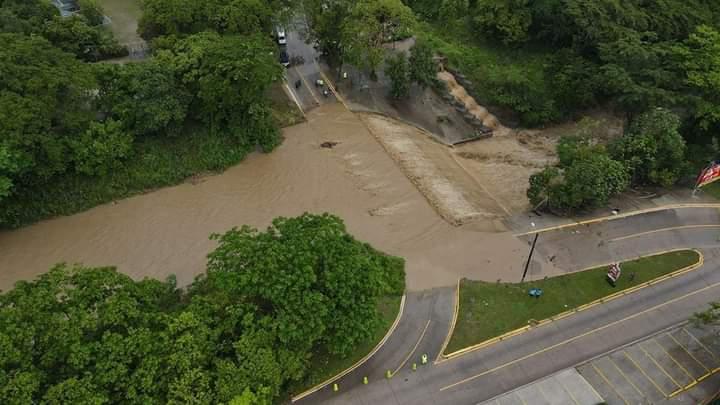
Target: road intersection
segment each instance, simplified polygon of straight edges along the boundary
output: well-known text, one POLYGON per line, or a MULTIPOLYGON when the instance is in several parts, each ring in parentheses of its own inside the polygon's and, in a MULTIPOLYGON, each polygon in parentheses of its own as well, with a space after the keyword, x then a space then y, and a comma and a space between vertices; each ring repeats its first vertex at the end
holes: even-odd
MULTIPOLYGON (((698 269, 608 302, 452 359, 420 366, 420 354, 428 354, 432 360, 437 357, 446 339, 453 317, 456 289, 452 287, 409 293, 402 317, 392 335, 374 356, 338 381, 339 391, 334 393, 328 386, 297 402, 304 403, 354 404, 476 404, 558 372, 571 368, 633 342, 682 323, 693 313, 706 307, 707 303, 720 298, 720 212, 717 208, 700 207, 657 210, 610 221, 603 221, 542 231, 530 274, 540 261, 552 259, 556 265, 568 272, 614 261, 620 261, 680 248, 694 248, 702 253, 705 262, 698 269), (369 377, 369 385, 361 384, 364 376, 369 377), (393 371, 392 378, 386 379, 387 370, 393 371), (412 363, 418 364, 417 372, 412 370, 412 363)), ((518 236, 529 240, 533 235, 518 236)))

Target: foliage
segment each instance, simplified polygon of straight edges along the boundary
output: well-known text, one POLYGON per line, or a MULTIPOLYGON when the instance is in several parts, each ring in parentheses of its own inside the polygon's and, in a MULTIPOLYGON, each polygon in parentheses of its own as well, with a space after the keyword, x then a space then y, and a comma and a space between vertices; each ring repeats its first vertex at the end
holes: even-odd
POLYGON ((159 51, 157 57, 140 64, 84 64, 41 37, 18 34, 0 34, 4 46, 0 51, 0 203, 0 226, 16 226, 52 215, 71 213, 104 202, 151 188, 175 183, 198 172, 221 170, 237 162, 256 146, 268 152, 280 142, 280 135, 266 99, 268 87, 279 79, 281 70, 270 50, 269 41, 260 37, 220 36, 215 33, 204 33, 175 40, 171 50, 159 51), (172 157, 173 145, 167 143, 137 142, 142 138, 152 136, 192 136, 196 138, 176 141, 182 154, 172 157), (183 149, 191 145, 202 147, 193 154, 183 149), (209 129, 197 128, 199 122, 209 129), (129 161, 131 156, 141 159, 129 161))
POLYGON ((676 114, 664 109, 656 109, 640 116, 633 122, 628 132, 612 144, 610 150, 613 158, 624 163, 630 172, 633 184, 643 185, 652 184, 667 187, 671 186, 678 180, 684 169, 686 144, 679 132, 680 121, 676 114))
POLYGON ((4 227, 18 227, 51 217, 74 214, 101 204, 143 193, 156 188, 178 184, 197 174, 205 175, 219 172, 243 160, 252 149, 247 145, 241 144, 234 137, 218 134, 210 135, 207 129, 196 123, 190 123, 170 137, 135 137, 130 157, 105 175, 90 177, 71 170, 53 177, 39 186, 27 185, 15 176, 9 176, 20 183, 13 187, 11 196, 0 200, 0 223, 4 227))
POLYGON ((125 55, 127 51, 124 47, 120 46, 109 31, 99 28, 89 26, 86 18, 80 15, 74 15, 69 17, 62 17, 56 16, 52 19, 45 22, 42 30, 43 36, 56 46, 65 51, 73 54, 80 59, 87 61, 96 61, 103 59, 125 55))
POLYGON ((108 120, 101 123, 93 122, 85 132, 79 137, 70 141, 76 172, 92 176, 105 176, 113 169, 120 165, 123 160, 128 157, 132 148, 133 137, 122 130, 121 123, 113 120, 108 120))
POLYGON ((7 403, 199 403, 270 404, 288 382, 302 378, 315 351, 327 348, 335 353, 348 352, 379 318, 374 306, 381 294, 392 292, 388 280, 402 274, 403 260, 383 255, 347 234, 341 220, 330 215, 305 215, 293 219, 278 218, 266 233, 243 227, 217 237, 221 245, 210 255, 207 275, 199 278, 185 291, 178 289, 172 277, 164 282, 147 279, 135 281, 111 268, 89 268, 58 265, 34 282, 22 281, 0 297, 0 392, 7 403))
POLYGON ((475 27, 490 36, 498 38, 505 44, 509 44, 521 42, 527 39, 528 35, 528 31, 532 21, 532 16, 528 6, 530 2, 527 0, 478 0, 475 9, 472 20, 475 27))
POLYGON ((79 13, 85 17, 89 25, 95 26, 103 24, 104 20, 104 12, 97 0, 78 0, 78 5, 80 9, 79 13))
POLYGON ((433 51, 431 46, 425 41, 419 40, 413 46, 410 50, 409 65, 410 73, 410 77, 412 81, 419 84, 422 88, 426 88, 432 85, 436 80, 437 70, 437 66, 433 59, 433 51))
POLYGON ((560 161, 558 167, 548 167, 530 177, 527 195, 533 206, 545 206, 552 211, 560 213, 572 212, 578 210, 598 207, 606 204, 611 197, 625 190, 629 184, 629 177, 626 167, 621 163, 610 158, 602 146, 594 144, 585 138, 570 137, 561 139, 557 148, 560 161))
POLYGON ((356 2, 343 26, 341 40, 345 55, 344 59, 358 67, 374 72, 381 64, 385 51, 382 44, 399 36, 402 32, 412 30, 415 22, 413 12, 399 0, 362 0, 356 2))
POLYGON ((109 31, 98 25, 102 23, 102 11, 93 0, 84 0, 79 3, 82 7, 81 13, 68 17, 61 18, 58 11, 49 1, 41 0, 1 0, 0 5, 0 32, 17 33, 28 35, 40 35, 46 38, 54 45, 66 51, 73 53, 76 57, 88 61, 95 61, 112 57, 125 55, 127 51, 124 47, 120 46, 109 31))
POLYGON ((437 11, 437 16, 438 20, 449 24, 452 24, 466 16, 467 16, 469 6, 467 0, 443 0, 439 1, 440 5, 437 11))
POLYGON ((122 65, 108 64, 96 65, 96 73, 100 91, 97 103, 102 113, 121 122, 126 130, 138 135, 163 134, 173 136, 186 120, 188 108, 192 95, 177 77, 171 65, 153 59, 144 63, 122 65))
POLYGON ((221 34, 241 34, 245 35, 271 32, 273 2, 266 0, 212 0, 199 2, 192 0, 146 0, 142 2, 143 14, 138 26, 138 30, 141 36, 147 39, 151 39, 159 36, 170 35, 181 36, 195 34, 209 30, 213 30, 221 34))
POLYGON ((0 50, 0 121, 1 143, 15 161, 15 176, 29 182, 45 180, 66 170, 71 160, 68 151, 67 141, 77 133, 85 130, 93 117, 89 108, 89 91, 95 82, 88 68, 69 55, 57 49, 42 37, 29 37, 17 34, 0 34, 0 40, 4 45, 0 50))
POLYGON ((712 136, 718 128, 717 109, 719 92, 712 79, 716 74, 717 23, 720 19, 720 3, 697 0, 657 0, 637 2, 619 2, 615 0, 486 0, 468 1, 468 15, 457 16, 451 23, 439 11, 448 2, 429 2, 425 0, 406 0, 407 4, 432 23, 434 27, 424 27, 431 37, 442 30, 443 41, 437 49, 449 56, 449 62, 472 80, 472 88, 487 103, 512 109, 525 125, 538 125, 572 115, 587 108, 610 101, 631 118, 657 107, 678 108, 697 122, 688 122, 687 127, 712 136), (516 44, 518 48, 512 60, 497 60, 498 44, 516 44), (544 54, 540 63, 542 73, 530 72, 539 50, 544 54), (485 62, 478 59, 490 56, 485 62))
POLYGON ((276 61, 269 43, 260 37, 223 36, 212 32, 207 32, 190 36, 176 44, 172 52, 163 52, 158 55, 158 63, 166 64, 172 67, 180 81, 186 86, 194 97, 190 107, 193 117, 209 125, 210 132, 222 131, 228 133, 251 146, 260 145, 264 151, 270 151, 280 143, 280 135, 274 123, 265 98, 265 94, 272 83, 280 79, 282 72, 281 67, 276 61))
POLYGON ((391 80, 391 85, 390 94, 392 98, 397 99, 407 98, 409 95, 411 80, 410 73, 410 69, 407 58, 404 52, 398 52, 386 60, 385 72, 391 80))
POLYGON ((700 127, 705 130, 713 128, 720 128, 720 32, 706 25, 696 27, 696 31, 688 38, 684 46, 678 46, 676 49, 687 77, 687 84, 699 95, 694 100, 697 105, 694 112, 696 118, 699 122, 700 127))

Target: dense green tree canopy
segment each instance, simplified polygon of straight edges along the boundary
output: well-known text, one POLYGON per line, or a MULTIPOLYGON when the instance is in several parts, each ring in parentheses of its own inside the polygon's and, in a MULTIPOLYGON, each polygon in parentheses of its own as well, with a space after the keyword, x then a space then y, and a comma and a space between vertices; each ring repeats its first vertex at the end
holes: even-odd
POLYGON ((274 8, 278 7, 281 2, 274 0, 210 0, 206 1, 184 0, 146 0, 142 2, 143 14, 139 24, 139 31, 142 36, 148 39, 164 35, 174 35, 178 36, 194 34, 207 30, 213 30, 222 34, 253 34, 260 33, 271 34, 274 8))
POLYGON ((9 404, 45 403, 132 404, 162 403, 181 404, 269 404, 290 381, 302 379, 309 360, 320 349, 343 355, 368 336, 378 318, 376 302, 383 294, 400 294, 404 288, 403 260, 385 255, 348 235, 342 221, 330 215, 306 215, 296 218, 278 218, 264 233, 244 226, 216 236, 220 246, 209 255, 208 272, 185 290, 177 289, 173 277, 164 282, 147 279, 136 282, 110 268, 88 268, 59 265, 33 282, 21 282, 0 297, 0 396, 9 404))
POLYGON ((387 42, 393 40, 405 31, 411 31, 415 21, 412 11, 399 0, 362 0, 356 2, 343 26, 342 39, 344 51, 348 62, 372 72, 379 67, 383 59, 385 51, 382 45, 387 42))
POLYGON ((669 110, 657 109, 640 116, 633 122, 628 132, 612 144, 610 150, 613 158, 624 163, 628 169, 634 184, 643 185, 651 184, 667 187, 672 186, 679 178, 685 163, 685 142, 679 132, 680 124, 679 118, 669 110))
POLYGON ((79 58, 88 61, 94 61, 126 54, 125 48, 118 44, 110 32, 100 25, 102 21, 102 10, 94 0, 83 0, 79 3, 82 8, 80 14, 64 18, 60 17, 59 12, 49 1, 41 0, 1 0, 0 5, 0 32, 19 33, 28 35, 33 34, 41 35, 47 39, 54 45, 73 54, 79 58))

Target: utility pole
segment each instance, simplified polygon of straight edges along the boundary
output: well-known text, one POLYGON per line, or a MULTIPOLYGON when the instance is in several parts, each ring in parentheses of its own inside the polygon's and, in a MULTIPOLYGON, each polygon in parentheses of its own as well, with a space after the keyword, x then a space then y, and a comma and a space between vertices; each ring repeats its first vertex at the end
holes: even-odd
POLYGON ((531 260, 539 235, 539 233, 536 233, 532 243, 531 249, 527 260, 521 280, 523 283, 526 277, 531 260))

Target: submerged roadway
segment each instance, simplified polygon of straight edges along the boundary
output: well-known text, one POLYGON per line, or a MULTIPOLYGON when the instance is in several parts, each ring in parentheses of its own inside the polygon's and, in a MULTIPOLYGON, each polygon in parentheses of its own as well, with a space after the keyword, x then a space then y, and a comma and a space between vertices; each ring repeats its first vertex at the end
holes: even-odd
MULTIPOLYGON (((654 211, 590 224, 538 231, 539 235, 534 261, 551 260, 567 272, 681 248, 695 248, 703 254, 704 263, 698 269, 556 321, 531 329, 527 332, 445 361, 438 355, 448 335, 454 312, 456 287, 409 293, 399 323, 383 346, 367 361, 337 381, 339 389, 337 393, 328 385, 302 398, 295 398, 297 403, 360 404, 476 404, 611 351, 616 348, 684 322, 695 312, 705 309, 708 303, 720 299, 720 209, 711 207, 689 207, 654 211), (421 365, 421 354, 429 355, 428 365, 421 365), (368 385, 361 383, 365 375, 369 378, 368 385), (385 378, 388 370, 392 371, 392 379, 385 378), (417 371, 412 370, 412 362, 418 365, 417 371)), ((529 241, 535 234, 517 235, 529 241)))

